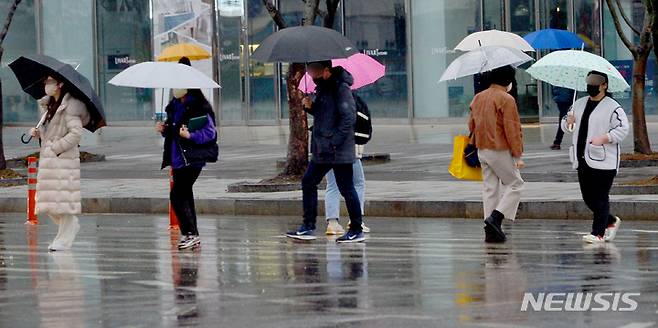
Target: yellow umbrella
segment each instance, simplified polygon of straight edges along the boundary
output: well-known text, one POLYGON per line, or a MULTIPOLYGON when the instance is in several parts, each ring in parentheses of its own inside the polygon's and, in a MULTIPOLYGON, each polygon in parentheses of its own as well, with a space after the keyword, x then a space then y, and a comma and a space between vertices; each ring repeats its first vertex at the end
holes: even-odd
POLYGON ((187 43, 181 43, 165 48, 157 59, 157 61, 165 61, 174 62, 178 61, 182 57, 186 57, 192 60, 199 60, 211 58, 212 56, 210 53, 201 47, 195 44, 187 43))

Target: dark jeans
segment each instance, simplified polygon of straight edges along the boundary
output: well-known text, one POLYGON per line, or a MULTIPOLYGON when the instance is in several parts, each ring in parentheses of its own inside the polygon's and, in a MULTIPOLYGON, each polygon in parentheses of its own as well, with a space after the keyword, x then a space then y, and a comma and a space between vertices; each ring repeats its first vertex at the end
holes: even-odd
POLYGON ((315 229, 316 220, 317 218, 318 194, 317 187, 328 172, 333 169, 339 191, 345 201, 349 214, 351 223, 349 228, 354 232, 362 232, 362 215, 358 195, 353 183, 353 177, 352 164, 319 164, 311 161, 302 180, 304 218, 304 224, 309 228, 315 229))
POLYGON ((561 145, 562 141, 563 141, 564 131, 563 132, 560 126, 560 123, 562 120, 568 113, 571 103, 563 103, 559 102, 561 103, 556 103, 558 107, 559 111, 559 115, 558 126, 556 136, 554 141, 553 144, 557 145, 561 145))
POLYGON ((197 220, 194 201, 193 186, 201 172, 202 168, 188 167, 178 169, 173 169, 173 178, 174 182, 173 187, 170 193, 170 200, 175 213, 178 219, 181 232, 182 235, 198 235, 197 220))
POLYGON ((578 174, 580 187, 583 199, 588 207, 593 213, 592 235, 603 236, 608 225, 615 222, 615 218, 610 214, 609 195, 610 190, 617 172, 616 170, 600 170, 591 168, 582 161, 579 163, 578 174))

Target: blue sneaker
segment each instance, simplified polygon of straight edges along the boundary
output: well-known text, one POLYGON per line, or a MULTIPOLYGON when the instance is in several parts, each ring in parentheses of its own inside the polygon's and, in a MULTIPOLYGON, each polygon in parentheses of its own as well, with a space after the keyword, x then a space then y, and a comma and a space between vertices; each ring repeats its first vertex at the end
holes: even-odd
POLYGON ((362 232, 358 232, 348 231, 347 233, 340 237, 336 239, 337 244, 338 243, 356 243, 365 241, 365 234, 362 232))
POLYGON ((318 238, 315 235, 315 229, 311 229, 307 228, 303 223, 297 231, 291 231, 286 233, 286 237, 294 239, 303 240, 314 240, 318 238))

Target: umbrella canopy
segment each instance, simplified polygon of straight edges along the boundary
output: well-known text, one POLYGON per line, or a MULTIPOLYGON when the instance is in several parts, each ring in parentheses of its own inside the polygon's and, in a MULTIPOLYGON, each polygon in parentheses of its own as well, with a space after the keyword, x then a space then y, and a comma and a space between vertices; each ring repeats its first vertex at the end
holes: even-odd
POLYGON ((581 48, 585 42, 585 41, 576 34, 566 30, 556 29, 545 29, 536 31, 525 36, 524 38, 534 49, 544 49, 549 50, 560 49, 581 48))
POLYGON ((181 89, 209 89, 220 88, 220 85, 195 68, 182 64, 167 62, 143 62, 130 67, 118 74, 108 82, 113 85, 142 88, 158 88, 181 89))
POLYGON ((463 54, 452 62, 445 71, 441 77, 440 81, 451 80, 467 76, 485 72, 501 67, 509 65, 516 67, 534 59, 520 50, 499 46, 486 46, 463 54))
POLYGON ((9 65, 19 82, 24 91, 36 99, 41 99, 46 95, 44 89, 43 81, 49 76, 65 82, 71 87, 70 93, 85 104, 90 115, 90 122, 84 127, 90 131, 93 132, 102 127, 106 126, 102 104, 99 98, 88 79, 78 72, 70 65, 49 56, 43 55, 35 54, 20 57, 11 63, 9 65))
POLYGON ((486 31, 476 32, 469 35, 462 40, 454 50, 467 51, 471 51, 483 46, 504 46, 526 52, 534 51, 533 47, 528 42, 518 35, 510 32, 495 30, 488 30, 486 31))
MULTIPOLYGON (((356 54, 344 59, 332 59, 332 67, 341 66, 353 75, 354 81, 351 87, 352 91, 373 83, 385 75, 385 66, 383 65, 373 58, 367 55, 360 53, 356 54)), ((309 74, 308 73, 303 77, 298 86, 301 91, 305 93, 314 92, 316 86, 309 74)))
POLYGON ((187 57, 191 60, 201 60, 211 58, 212 56, 207 50, 198 45, 189 43, 181 43, 165 48, 158 57, 156 61, 161 61, 176 62, 183 57, 187 57))
POLYGON ((293 27, 285 28, 267 37, 253 53, 252 59, 262 62, 283 62, 302 63, 314 61, 329 60, 339 58, 345 58, 357 53, 357 49, 352 42, 341 34, 334 30, 322 27, 314 26, 299 26, 293 27))
POLYGON ((608 90, 611 92, 619 92, 627 90, 630 86, 618 70, 609 62, 604 58, 594 54, 579 50, 563 50, 550 53, 538 61, 526 71, 535 78, 555 86, 563 87, 580 91, 587 91, 586 76, 591 71, 596 71, 607 74, 609 79, 608 90))

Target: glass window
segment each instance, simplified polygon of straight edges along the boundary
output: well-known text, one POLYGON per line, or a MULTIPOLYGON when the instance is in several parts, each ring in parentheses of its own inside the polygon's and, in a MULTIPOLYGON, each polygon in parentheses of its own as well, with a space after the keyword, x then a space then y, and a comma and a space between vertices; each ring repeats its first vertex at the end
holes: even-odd
MULTIPOLYGON (((249 120, 273 120, 277 118, 275 102, 275 65, 271 63, 263 63, 249 59, 249 77, 248 81, 249 95, 249 120)), ((274 33, 274 24, 262 1, 260 0, 248 0, 248 5, 247 9, 248 17, 247 21, 249 46, 248 50, 251 55, 263 39, 274 33)))
POLYGON ((104 105, 108 122, 121 121, 149 120, 153 118, 153 91, 149 89, 142 89, 114 86, 107 83, 114 76, 132 64, 152 60, 151 41, 151 27, 149 3, 144 1, 97 0, 96 4, 97 14, 97 30, 99 93, 104 105))
POLYGON ((601 0, 574 0, 575 25, 576 31, 585 42, 585 49, 589 51, 601 55, 601 24, 600 11, 601 0))
POLYGON ((483 30, 492 30, 490 29, 504 30, 503 26, 504 8, 503 0, 489 0, 485 1, 483 0, 483 13, 484 21, 483 30))
POLYGON ((357 48, 386 66, 386 75, 373 84, 359 89, 358 93, 367 103, 374 118, 407 118, 408 114, 406 58, 406 17, 404 0, 380 0, 378 6, 373 6, 371 1, 365 0, 351 0, 345 2, 345 20, 347 37, 354 42, 357 48))
MULTIPOLYGON (((604 28, 604 33, 603 37, 605 56, 621 73, 626 79, 628 83, 632 86, 632 80, 633 58, 630 52, 622 42, 614 26, 613 20, 607 5, 604 8, 603 22, 604 28)), ((645 91, 645 114, 658 114, 658 97, 656 93, 656 85, 658 78, 656 68, 656 62, 653 51, 647 64, 645 91)), ((621 0, 622 7, 632 22, 636 29, 642 29, 644 18, 644 5, 635 1, 629 0, 621 0)), ((631 96, 631 91, 613 94, 615 98, 622 106, 629 115, 632 109, 631 96)), ((634 35, 629 27, 623 21, 622 23, 627 37, 634 35)), ((639 41, 637 37, 633 36, 633 42, 637 44, 639 41)))
POLYGON ((222 121, 239 121, 244 120, 243 115, 243 105, 245 101, 244 79, 243 64, 244 60, 242 42, 242 29, 244 22, 244 11, 237 10, 228 10, 224 13, 220 6, 219 28, 220 67, 221 89, 221 115, 222 121))
POLYGON ((447 67, 459 54, 452 50, 465 36, 479 30, 479 15, 480 1, 472 0, 457 1, 449 0, 414 0, 411 4, 412 23, 413 65, 413 81, 414 115, 418 118, 431 118, 462 117, 468 115, 468 107, 473 96, 473 79, 468 77, 446 82, 437 83, 442 73, 447 67))
POLYGON ((42 40, 44 54, 49 55, 71 65, 93 83, 94 79, 94 65, 95 67, 93 48, 93 19, 92 0, 83 0, 77 1, 75 6, 71 6, 70 1, 64 0, 50 0, 48 1, 42 1, 42 29, 43 33, 42 40))
MULTIPOLYGON (((37 52, 36 35, 36 28, 34 4, 33 0, 20 2, 3 45, 5 50, 0 67, 0 77, 2 80, 2 97, 4 113, 4 119, 6 123, 25 122, 29 122, 33 124, 38 120, 37 116, 37 106, 35 100, 23 91, 11 70, 7 65, 23 54, 32 54, 37 52)), ((0 16, 4 20, 6 16, 6 9, 9 8, 13 1, 7 0, 0 0, 0 8, 2 8, 2 13, 0 16)))
MULTIPOLYGON (((540 2, 540 25, 542 29, 550 28, 557 29, 561 29, 565 30, 569 29, 568 14, 570 9, 567 0, 550 0, 540 2)), ((552 87, 546 83, 540 82, 540 86, 542 89, 542 117, 555 117, 559 116, 559 111, 555 103, 552 98, 552 87)), ((543 54, 547 54, 547 51, 542 51, 543 54)))
MULTIPOLYGON (((525 71, 532 63, 527 63, 519 68, 516 73, 517 87, 517 103, 521 117, 539 118, 538 88, 537 82, 525 71)), ((510 24, 510 32, 523 36, 536 30, 535 7, 535 0, 510 0, 509 16, 510 24)))

